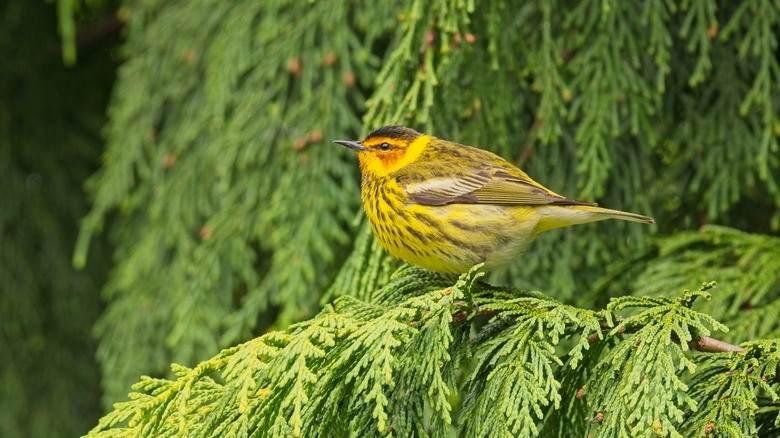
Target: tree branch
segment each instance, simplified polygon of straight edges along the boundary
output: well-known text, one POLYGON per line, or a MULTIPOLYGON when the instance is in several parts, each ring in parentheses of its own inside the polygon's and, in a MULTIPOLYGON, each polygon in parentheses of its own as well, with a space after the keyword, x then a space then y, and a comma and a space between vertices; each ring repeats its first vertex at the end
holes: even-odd
POLYGON ((706 336, 700 336, 695 338, 688 343, 689 347, 694 350, 711 353, 728 352, 741 352, 745 350, 742 347, 736 346, 720 340, 706 336))

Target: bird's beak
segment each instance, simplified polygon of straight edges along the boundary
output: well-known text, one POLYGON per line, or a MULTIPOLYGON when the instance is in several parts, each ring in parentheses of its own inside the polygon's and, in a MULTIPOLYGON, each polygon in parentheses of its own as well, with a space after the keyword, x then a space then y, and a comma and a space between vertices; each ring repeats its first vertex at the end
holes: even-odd
POLYGON ((364 151, 368 151, 369 149, 363 145, 361 141, 334 140, 334 143, 341 145, 359 152, 364 151))

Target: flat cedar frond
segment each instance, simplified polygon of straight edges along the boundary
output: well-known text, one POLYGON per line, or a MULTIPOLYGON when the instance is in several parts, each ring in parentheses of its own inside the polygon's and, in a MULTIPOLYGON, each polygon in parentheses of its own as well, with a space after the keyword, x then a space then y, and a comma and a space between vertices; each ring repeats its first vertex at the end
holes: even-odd
POLYGON ((745 342, 743 352, 726 355, 687 354, 714 330, 727 330, 720 322, 691 309, 697 298, 709 299, 710 282, 675 299, 626 297, 615 299, 603 312, 568 306, 537 292, 506 290, 482 283, 478 266, 456 280, 405 267, 396 272, 388 285, 408 290, 408 295, 376 293, 374 303, 343 295, 312 319, 231 348, 193 368, 174 365, 175 380, 143 378, 128 401, 116 404, 113 412, 103 418, 89 436, 176 436, 186 430, 191 436, 344 436, 352 432, 362 436, 530 436, 588 431, 596 436, 684 436, 711 424, 734 436, 776 427, 779 385, 780 347, 777 341, 745 342), (390 304, 379 304, 391 296, 390 304))
POLYGON ((597 424, 592 427, 597 436, 650 436, 657 435, 682 436, 679 428, 686 411, 696 411, 700 408, 696 400, 688 393, 689 389, 682 376, 683 371, 695 374, 698 366, 685 354, 688 349, 688 343, 696 336, 708 336, 711 329, 724 331, 728 329, 710 316, 689 309, 698 297, 711 298, 707 290, 713 288, 715 284, 704 284, 698 291, 685 291, 682 297, 674 299, 659 298, 622 297, 613 299, 607 309, 613 312, 631 310, 637 312, 625 317, 610 333, 611 337, 627 331, 632 333, 608 351, 594 368, 586 387, 585 395, 597 424))
POLYGON ((778 364, 780 360, 780 339, 748 342, 743 344, 745 353, 707 358, 704 362, 707 366, 706 370, 692 378, 690 393, 699 403, 702 409, 690 412, 683 423, 683 436, 691 436, 707 430, 725 437, 771 436, 770 431, 780 426, 780 384, 778 364))
POLYGON ((383 305, 391 305, 400 303, 412 296, 433 290, 443 288, 452 285, 457 277, 455 276, 436 274, 407 265, 402 265, 391 277, 389 282, 373 293, 373 302, 383 305))
POLYGON ((560 400, 557 392, 560 385, 555 379, 552 367, 562 364, 554 354, 555 350, 547 340, 535 338, 535 324, 518 326, 516 330, 505 330, 502 334, 491 339, 475 350, 480 358, 470 379, 465 400, 460 433, 465 436, 499 436, 534 435, 538 433, 536 421, 543 417, 543 408, 551 403, 556 403, 560 400))
POLYGON ((582 356, 581 350, 588 348, 588 334, 592 332, 600 333, 600 320, 597 313, 564 305, 546 296, 536 293, 524 293, 497 291, 492 299, 484 295, 484 290, 474 298, 482 302, 479 306, 480 311, 495 315, 485 331, 491 335, 476 338, 475 354, 479 357, 467 389, 460 431, 464 436, 486 436, 493 432, 496 436, 535 435, 539 432, 537 424, 542 418, 548 406, 558 409, 561 398, 559 393, 560 385, 555 374, 563 363, 555 354, 561 335, 579 333, 579 341, 570 351, 572 358, 570 364, 574 369, 582 356))

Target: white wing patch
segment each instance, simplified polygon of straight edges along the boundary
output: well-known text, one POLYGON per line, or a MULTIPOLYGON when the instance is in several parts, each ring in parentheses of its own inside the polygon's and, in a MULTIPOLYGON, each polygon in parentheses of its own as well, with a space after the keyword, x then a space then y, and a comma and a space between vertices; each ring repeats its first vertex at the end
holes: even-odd
POLYGON ((486 178, 475 175, 470 175, 465 177, 447 178, 433 178, 418 183, 408 184, 404 188, 408 195, 420 194, 431 194, 440 197, 457 197, 469 193, 484 187, 486 182, 486 178))

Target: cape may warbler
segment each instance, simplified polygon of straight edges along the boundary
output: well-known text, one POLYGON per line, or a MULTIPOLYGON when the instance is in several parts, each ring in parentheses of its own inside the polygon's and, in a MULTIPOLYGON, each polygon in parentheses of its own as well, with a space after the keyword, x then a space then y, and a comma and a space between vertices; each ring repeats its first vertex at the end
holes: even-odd
POLYGON ((644 223, 654 223, 652 218, 632 213, 598 207, 594 204, 565 198, 540 185, 519 169, 493 153, 426 135, 402 126, 385 126, 374 131, 363 141, 334 141, 357 152, 362 178, 362 203, 374 233, 382 246, 389 254, 406 262, 435 272, 462 273, 481 261, 488 270, 508 263, 541 233, 550 229, 613 218, 644 223))

